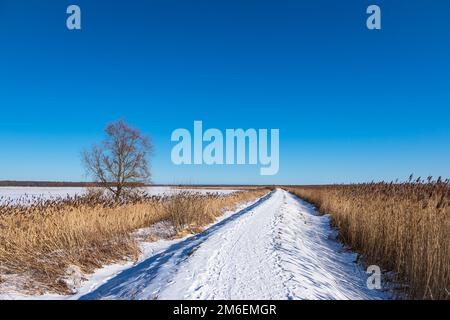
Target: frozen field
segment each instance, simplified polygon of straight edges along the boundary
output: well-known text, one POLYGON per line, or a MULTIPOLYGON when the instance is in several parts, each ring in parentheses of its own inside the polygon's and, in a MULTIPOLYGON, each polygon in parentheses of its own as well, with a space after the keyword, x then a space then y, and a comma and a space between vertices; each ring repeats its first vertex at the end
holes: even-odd
MULTIPOLYGON (((71 197, 84 194, 87 190, 83 187, 0 187, 0 204, 8 199, 15 201, 35 198, 36 197, 48 199, 71 196, 71 197)), ((226 194, 237 191, 230 189, 183 189, 168 187, 162 187, 156 186, 152 187, 142 188, 152 195, 158 195, 169 194, 184 190, 201 193, 215 193, 226 194)))

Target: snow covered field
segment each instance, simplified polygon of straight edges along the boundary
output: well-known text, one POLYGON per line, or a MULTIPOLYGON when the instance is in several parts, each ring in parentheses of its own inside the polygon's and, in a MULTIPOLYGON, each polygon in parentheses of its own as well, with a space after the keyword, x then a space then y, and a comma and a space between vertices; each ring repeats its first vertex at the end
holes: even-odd
MULTIPOLYGON (((14 201, 25 198, 30 199, 33 197, 37 197, 47 199, 70 196, 81 195, 85 193, 86 189, 82 187, 0 187, 0 204, 8 198, 14 201)), ((179 191, 178 188, 153 186, 144 188, 143 189, 152 195, 157 195, 170 194, 179 191)), ((227 194, 237 190, 225 189, 182 189, 200 193, 214 193, 227 194)))
MULTIPOLYGON (((171 241, 163 240, 143 245, 143 255, 138 263, 121 265, 108 266, 98 271, 82 286, 77 294, 70 297, 54 296, 45 296, 42 298, 97 299, 385 299, 389 298, 385 293, 367 288, 366 284, 367 276, 361 265, 355 263, 356 254, 347 250, 334 239, 334 232, 330 227, 328 216, 319 216, 312 206, 300 200, 285 190, 277 189, 252 204, 248 204, 236 212, 226 214, 217 222, 211 225, 202 233, 171 241)), ((22 298, 15 295, 8 298, 22 298)))

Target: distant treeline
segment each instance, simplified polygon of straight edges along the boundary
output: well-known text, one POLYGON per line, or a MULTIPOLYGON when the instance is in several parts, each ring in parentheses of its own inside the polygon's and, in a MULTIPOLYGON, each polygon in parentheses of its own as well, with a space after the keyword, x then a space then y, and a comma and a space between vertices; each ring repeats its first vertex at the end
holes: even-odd
MULTIPOLYGON (((3 181, 0 181, 0 187, 98 187, 103 185, 95 182, 69 182, 47 181, 16 181, 7 180, 3 181)), ((217 184, 218 185, 207 184, 196 184, 198 185, 190 184, 151 184, 151 186, 165 186, 178 187, 201 188, 236 188, 269 187, 273 187, 275 186, 263 185, 235 185, 229 184, 223 185, 217 184)), ((137 186, 146 186, 143 184, 134 184, 137 186)))
MULTIPOLYGON (((91 182, 68 182, 46 181, 0 181, 0 187, 96 187, 103 186, 99 183, 91 182)), ((135 184, 138 186, 145 186, 142 184, 135 184)))

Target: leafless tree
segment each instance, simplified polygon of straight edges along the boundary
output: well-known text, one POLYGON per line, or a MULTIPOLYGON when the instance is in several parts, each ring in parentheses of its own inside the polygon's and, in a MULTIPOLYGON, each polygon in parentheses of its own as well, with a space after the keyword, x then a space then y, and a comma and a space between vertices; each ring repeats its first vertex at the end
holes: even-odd
POLYGON ((105 128, 106 138, 98 145, 93 145, 91 149, 83 151, 82 158, 87 174, 102 186, 114 194, 116 199, 119 200, 125 191, 143 184, 149 183, 151 177, 148 159, 153 150, 153 146, 150 141, 149 137, 142 135, 140 131, 127 125, 124 120, 120 120, 110 124, 105 128))

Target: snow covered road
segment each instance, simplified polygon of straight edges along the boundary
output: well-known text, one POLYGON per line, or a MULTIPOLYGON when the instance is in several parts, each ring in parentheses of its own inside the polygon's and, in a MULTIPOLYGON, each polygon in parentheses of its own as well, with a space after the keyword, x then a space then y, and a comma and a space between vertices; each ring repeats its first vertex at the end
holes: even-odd
POLYGON ((110 279, 93 291, 81 297, 81 299, 382 299, 387 297, 375 290, 369 290, 366 286, 367 275, 361 267, 354 262, 356 254, 344 249, 342 245, 333 239, 334 231, 330 229, 328 216, 319 216, 312 206, 300 200, 286 191, 277 189, 250 206, 226 218, 210 227, 202 233, 179 241, 110 279))

